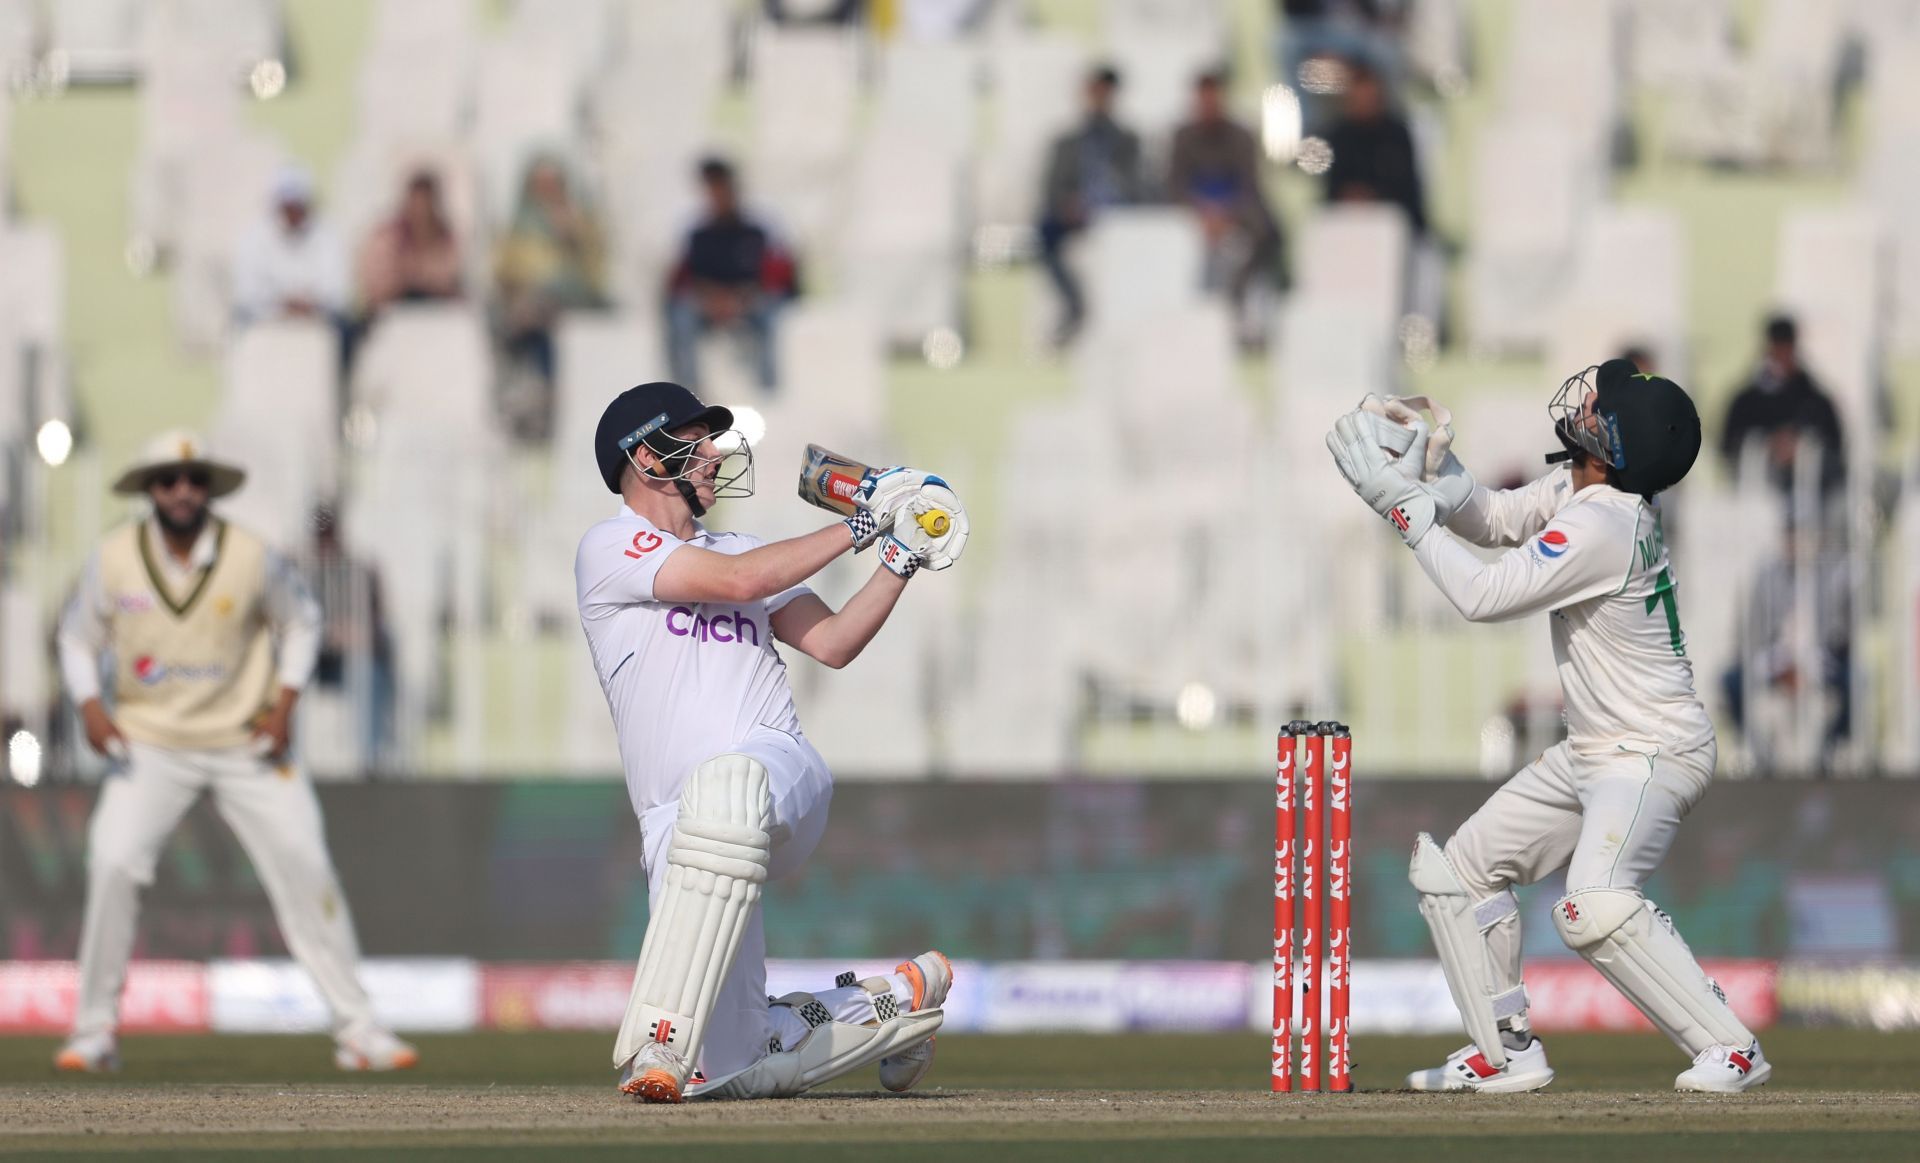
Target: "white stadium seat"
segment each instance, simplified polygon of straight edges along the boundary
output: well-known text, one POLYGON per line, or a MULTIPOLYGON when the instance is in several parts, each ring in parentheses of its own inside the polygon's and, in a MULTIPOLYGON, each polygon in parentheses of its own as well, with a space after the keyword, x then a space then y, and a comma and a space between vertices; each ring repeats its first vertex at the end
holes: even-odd
POLYGON ((579 136, 582 87, 568 70, 566 50, 557 43, 501 39, 482 46, 476 78, 472 141, 480 168, 488 218, 502 228, 509 224, 518 206, 526 167, 536 154, 552 151, 570 162, 579 136))
POLYGON ((888 46, 882 59, 882 75, 877 95, 874 132, 878 135, 909 134, 962 157, 970 154, 975 143, 979 106, 980 55, 976 47, 966 43, 898 40, 888 46))
POLYGON ((1580 225, 1602 193, 1599 160, 1576 143, 1555 123, 1540 118, 1499 122, 1482 130, 1474 162, 1472 248, 1467 259, 1470 337, 1474 347, 1493 352, 1536 350, 1545 340, 1552 309, 1564 287, 1580 225))
MULTIPOLYGON (((206 143, 182 173, 182 210, 174 231, 174 255, 171 294, 175 334, 193 351, 215 351, 227 334, 232 315, 232 262, 239 240, 249 226, 272 213, 271 192, 274 175, 286 159, 283 151, 275 141, 256 134, 237 135, 206 143)), ((329 211, 323 203, 316 212, 324 219, 329 211)))
POLYGON ((140 69, 142 28, 148 7, 142 0, 52 0, 48 49, 64 61, 69 75, 74 81, 116 83, 136 77, 140 69))
POLYGON ((357 81, 359 142, 373 144, 393 141, 448 145, 464 137, 471 115, 476 54, 471 46, 451 46, 429 53, 396 50, 370 54, 361 66, 357 81))
POLYGON ((1122 331, 1166 312, 1189 306, 1200 299, 1203 250, 1199 226, 1193 215, 1182 207, 1127 207, 1110 209, 1097 218, 1082 243, 1090 339, 1103 331, 1122 331))
POLYGON ((140 135, 130 180, 130 233, 133 239, 168 251, 178 240, 179 224, 191 208, 186 190, 193 170, 211 152, 241 136, 239 84, 223 70, 214 51, 197 52, 187 47, 150 63, 139 92, 140 135))
POLYGON ((1888 301, 1885 239, 1875 215, 1860 208, 1797 210, 1782 217, 1776 263, 1775 301, 1798 319, 1801 354, 1813 374, 1833 398, 1841 415, 1850 454, 1861 464, 1869 461, 1877 444, 1880 429, 1878 400, 1882 345, 1888 301))
POLYGON ((1224 66, 1228 55, 1227 26, 1218 0, 1106 0, 1103 9, 1107 53, 1123 77, 1117 97, 1117 116, 1157 147, 1166 145, 1177 126, 1191 114, 1193 83, 1201 73, 1224 66))
POLYGON ((55 348, 64 342, 67 275, 63 240, 51 226, 41 222, 0 223, 0 313, 7 317, 11 333, 18 342, 45 349, 55 348))
POLYGON ((223 503, 223 511, 286 551, 304 550, 315 505, 333 499, 339 487, 338 336, 328 324, 306 321, 258 323, 239 332, 228 347, 223 396, 210 431, 213 446, 249 472, 248 486, 223 503))
POLYGON ((778 216, 802 246, 810 247, 830 240, 839 222, 846 191, 847 171, 854 152, 856 103, 859 97, 859 42, 846 32, 830 29, 761 29, 753 49, 752 136, 749 188, 773 206, 778 216))
POLYGON ((1371 326, 1393 334, 1406 308, 1410 237, 1406 216, 1397 206, 1385 204, 1337 204, 1324 208, 1300 228, 1295 270, 1294 294, 1318 303, 1350 306, 1366 314, 1371 326))
POLYGON ((960 200, 961 165, 958 153, 938 141, 909 134, 899 127, 869 137, 856 172, 842 250, 841 270, 847 296, 873 313, 880 321, 888 343, 915 350, 936 329, 958 330, 962 305, 961 275, 965 265, 965 237, 960 200))
MULTIPOLYGON (((7 94, 17 84, 25 82, 34 70, 38 60, 41 32, 40 10, 36 0, 0 0, 0 94, 7 94)), ((5 128, 0 125, 0 182, 4 182, 5 128)), ((0 95, 0 124, 5 121, 5 95, 0 95)))
POLYGON ((1688 241, 1680 217, 1670 210, 1639 205, 1603 207, 1582 228, 1563 301, 1558 305, 1548 347, 1549 372, 1560 377, 1617 355, 1630 343, 1649 347, 1660 369, 1683 383, 1688 381, 1688 241))
POLYGON ((995 39, 990 48, 989 69, 994 115, 989 147, 981 158, 975 191, 981 221, 1000 226, 1030 227, 1038 220, 1047 155, 1053 139, 1070 128, 1081 115, 1081 95, 1091 56, 1076 39, 1059 33, 1022 33, 995 39))
POLYGON ((1576 148, 1600 158, 1611 160, 1622 125, 1620 28, 1619 9, 1614 3, 1589 0, 1531 0, 1513 9, 1504 91, 1504 106, 1510 116, 1523 115, 1552 122, 1575 143, 1576 148))
POLYGON ((800 301, 783 310, 776 325, 780 398, 846 412, 850 421, 878 437, 891 430, 891 411, 884 360, 884 341, 878 319, 859 305, 848 303, 800 301))

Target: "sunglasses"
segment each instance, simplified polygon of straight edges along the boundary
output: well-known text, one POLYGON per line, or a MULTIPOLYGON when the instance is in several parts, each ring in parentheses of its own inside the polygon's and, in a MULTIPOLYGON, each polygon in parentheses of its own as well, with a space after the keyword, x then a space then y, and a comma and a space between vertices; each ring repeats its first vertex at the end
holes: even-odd
POLYGON ((177 487, 180 482, 184 481, 201 490, 209 490, 211 483, 211 474, 204 470, 195 469, 191 470, 167 470, 155 473, 149 479, 150 486, 165 491, 177 487))

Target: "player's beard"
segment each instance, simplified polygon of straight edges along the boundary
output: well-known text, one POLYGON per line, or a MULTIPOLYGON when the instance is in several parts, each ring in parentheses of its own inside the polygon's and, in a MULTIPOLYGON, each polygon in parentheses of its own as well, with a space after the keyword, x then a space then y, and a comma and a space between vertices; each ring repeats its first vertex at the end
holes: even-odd
POLYGON ((210 513, 209 507, 204 504, 195 507, 190 517, 183 521, 174 519, 165 505, 155 505, 154 515, 164 533, 173 538, 184 540, 197 537, 206 526, 210 513))

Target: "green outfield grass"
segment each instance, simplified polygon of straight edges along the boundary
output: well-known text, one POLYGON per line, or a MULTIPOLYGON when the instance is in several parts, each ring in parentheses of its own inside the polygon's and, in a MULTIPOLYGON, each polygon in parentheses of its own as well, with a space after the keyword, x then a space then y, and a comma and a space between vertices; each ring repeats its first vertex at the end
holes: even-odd
POLYGON ((1777 1068, 1772 1086, 1740 1098, 1675 1096, 1669 1087, 1682 1062, 1655 1036, 1559 1036, 1549 1043, 1560 1078, 1548 1092, 1524 1096, 1427 1096, 1395 1091, 1407 1069, 1437 1060, 1455 1045, 1452 1038, 1370 1038, 1355 1042, 1359 1096, 1276 1096, 1266 1093, 1266 1041, 1258 1036, 950 1036, 942 1039, 937 1069, 923 1089, 903 1098, 878 1094, 869 1077, 828 1094, 787 1101, 648 1108, 615 1096, 606 1059, 609 1034, 486 1034, 419 1038, 424 1064, 406 1075, 349 1078, 332 1071, 328 1042, 313 1037, 145 1037, 125 1041, 126 1070, 117 1077, 58 1077, 49 1069, 52 1039, 0 1040, 0 1155, 70 1159, 140 1154, 151 1159, 340 1158, 355 1152, 382 1159, 600 1159, 668 1143, 698 1145, 699 1159, 916 1159, 1273 1159, 1301 1153, 1316 1159, 1483 1159, 1489 1156, 1655 1160, 1729 1154, 1745 1159, 1913 1159, 1920 1126, 1920 1035, 1778 1030, 1766 1039, 1777 1068))

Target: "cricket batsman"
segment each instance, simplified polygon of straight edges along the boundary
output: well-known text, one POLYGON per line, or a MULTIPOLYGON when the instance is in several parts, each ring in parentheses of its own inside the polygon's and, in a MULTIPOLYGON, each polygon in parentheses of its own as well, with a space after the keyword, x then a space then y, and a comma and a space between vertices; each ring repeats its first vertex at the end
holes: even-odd
POLYGON ((1547 614, 1564 697, 1568 737, 1515 774, 1441 846, 1423 832, 1416 840, 1410 876, 1471 1044, 1407 1080, 1414 1090, 1530 1091, 1553 1080, 1542 1042, 1530 1031, 1522 976, 1520 919, 1512 890, 1564 867, 1568 892, 1552 909, 1558 934, 1693 1060, 1674 1082, 1677 1090, 1734 1093, 1766 1083, 1771 1071, 1757 1041, 1641 886, 1664 859, 1682 819, 1708 789, 1717 760, 1714 731, 1696 692, 1678 612, 1675 583, 1653 497, 1685 478, 1702 444, 1698 412, 1679 385, 1616 359, 1566 379, 1548 408, 1562 449, 1547 458, 1553 469, 1524 487, 1496 492, 1480 487, 1452 454, 1443 408, 1430 427, 1411 402, 1370 400, 1336 422, 1326 442, 1347 482, 1401 533, 1424 571, 1465 617, 1478 623, 1547 614), (1469 550, 1462 540, 1507 551, 1488 562, 1469 550))
POLYGON ((633 808, 638 815, 650 892, 650 916, 627 1010, 612 1054, 621 1092, 660 1104, 696 1097, 787 1097, 874 1063, 886 1088, 906 1091, 928 1071, 953 970, 938 951, 904 961, 892 974, 860 980, 844 973, 829 990, 768 998, 760 898, 764 881, 796 873, 822 836, 832 791, 832 773, 800 728, 777 641, 838 669, 853 661, 881 627, 918 568, 944 568, 959 556, 968 533, 965 515, 940 477, 901 468, 866 473, 852 515, 805 536, 769 543, 739 532, 711 532, 700 521, 717 498, 752 495, 752 454, 725 407, 707 406, 679 384, 655 381, 615 397, 596 426, 595 453, 602 480, 622 501, 620 512, 586 531, 574 569, 581 623, 615 726, 633 808), (881 566, 844 608, 836 612, 803 584, 836 557, 876 545, 881 566), (935 499, 953 520, 937 538, 909 515, 928 512, 935 499))
POLYGON ((113 761, 89 826, 87 895, 79 953, 79 997, 73 1034, 54 1060, 60 1070, 96 1072, 118 1070, 117 1013, 136 930, 139 891, 151 883, 162 845, 194 802, 207 792, 242 844, 271 902, 289 950, 306 967, 332 1011, 337 1067, 346 1071, 412 1068, 418 1053, 378 1024, 357 973, 358 949, 348 909, 327 851, 320 809, 312 786, 288 755, 295 704, 316 663, 321 615, 305 584, 285 557, 210 512, 210 501, 238 490, 245 478, 241 469, 210 459, 196 434, 176 430, 158 436, 113 486, 119 494, 149 498, 151 515, 110 532, 90 559, 58 627, 58 650, 63 677, 93 748, 113 761), (111 656, 111 677, 103 691, 102 656, 111 656))

